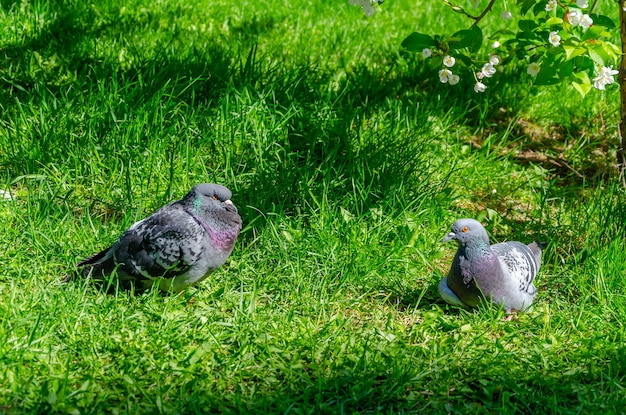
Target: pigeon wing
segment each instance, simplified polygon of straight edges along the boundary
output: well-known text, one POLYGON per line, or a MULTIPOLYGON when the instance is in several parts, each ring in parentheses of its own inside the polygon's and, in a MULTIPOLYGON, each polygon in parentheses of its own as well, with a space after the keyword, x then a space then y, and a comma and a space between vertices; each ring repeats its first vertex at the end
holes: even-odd
POLYGON ((123 234, 113 248, 115 261, 119 266, 121 271, 136 279, 171 278, 186 273, 202 254, 202 240, 205 236, 202 227, 178 204, 174 203, 166 206, 147 218, 135 224, 123 234))
POLYGON ((503 267, 503 273, 513 279, 518 286, 520 292, 527 293, 532 296, 536 293, 536 289, 533 284, 535 278, 540 267, 534 254, 528 246, 519 242, 506 242, 493 245, 491 247, 498 257, 503 267))

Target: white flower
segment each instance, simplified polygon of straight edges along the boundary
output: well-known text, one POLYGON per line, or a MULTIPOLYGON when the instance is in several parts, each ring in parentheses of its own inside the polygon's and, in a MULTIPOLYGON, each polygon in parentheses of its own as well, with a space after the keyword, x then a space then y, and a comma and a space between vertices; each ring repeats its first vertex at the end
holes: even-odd
POLYGON ((576 26, 580 25, 584 29, 586 29, 593 25, 593 21, 588 14, 582 14, 580 10, 576 9, 571 9, 566 16, 568 20, 572 26, 576 26))
POLYGON ((551 43, 553 46, 558 47, 560 44, 561 38, 558 33, 557 31, 551 31, 548 38, 550 44, 551 43))
POLYGON ((430 58, 428 57, 432 56, 432 50, 428 48, 424 48, 422 51, 422 54, 423 58, 430 58))
POLYGON ((576 3, 578 7, 583 8, 587 8, 588 6, 588 0, 576 0, 576 3))
POLYGON ((452 74, 453 73, 449 70, 447 69, 443 69, 439 71, 439 78, 442 83, 448 83, 449 79, 452 74))
POLYGON ((555 0, 549 0, 546 5, 545 7, 545 11, 551 11, 555 9, 557 5, 557 1, 555 0))
POLYGON ((481 72, 485 77, 492 77, 496 72, 496 70, 492 63, 487 63, 483 65, 481 72))
POLYGON ((503 20, 510 20, 512 17, 512 13, 510 11, 506 10, 501 13, 500 16, 503 20))
POLYGON ((496 41, 494 41, 492 45, 490 46, 494 49, 495 49, 501 46, 500 42, 496 41))
POLYGON ((490 55, 489 59, 489 63, 494 66, 498 65, 500 62, 500 57, 497 55, 490 55))
POLYGON ((594 87, 600 90, 604 90, 606 85, 613 84, 614 82, 614 75, 616 75, 620 72, 612 69, 612 66, 606 67, 603 66, 598 70, 599 74, 593 80, 594 87))
POLYGON ((357 5, 361 7, 366 16, 372 16, 375 12, 376 10, 373 5, 378 3, 378 1, 376 0, 349 0, 349 3, 353 5, 357 5))
POLYGON ((481 82, 477 82, 474 87, 474 91, 477 93, 481 92, 481 93, 485 91, 487 87, 486 85, 481 82))
POLYGON ((483 72, 477 72, 476 74, 476 78, 480 80, 482 80, 485 76, 483 72))
POLYGON ((584 14, 580 20, 580 26, 584 28, 585 29, 589 28, 593 23, 593 21, 588 14, 584 14))
POLYGON ((617 70, 615 70, 611 67, 613 66, 605 67, 603 66, 600 70, 600 71, 603 76, 607 76, 612 78, 613 76, 618 74, 620 72, 617 70))
POLYGON ((532 76, 536 76, 539 72, 540 70, 540 66, 538 63, 534 62, 533 62, 529 64, 527 68, 527 73, 532 76))
POLYGON ((440 70, 439 73, 439 78, 442 83, 448 83, 451 85, 455 85, 459 82, 460 78, 458 75, 454 74, 448 69, 443 68, 445 69, 440 70))
POLYGON ((8 190, 1 190, 0 188, 0 200, 10 200, 12 199, 12 195, 10 191, 8 190))
POLYGON ((566 15, 568 20, 572 26, 576 26, 579 25, 582 17, 582 13, 577 9, 571 9, 567 15, 566 15))
POLYGON ((603 78, 601 77, 597 77, 593 79, 593 86, 598 89, 601 90, 605 90, 606 80, 603 78))
POLYGON ((445 56, 443 60, 443 64, 447 67, 453 67, 455 63, 455 58, 451 56, 447 55, 448 56, 445 56))

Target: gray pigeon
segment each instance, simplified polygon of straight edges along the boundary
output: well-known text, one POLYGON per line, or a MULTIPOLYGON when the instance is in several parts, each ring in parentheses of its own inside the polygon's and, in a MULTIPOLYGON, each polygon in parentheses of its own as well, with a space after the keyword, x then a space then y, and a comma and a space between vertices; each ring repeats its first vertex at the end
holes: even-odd
POLYGON ((237 210, 230 200, 232 194, 230 190, 220 185, 207 183, 197 185, 181 200, 173 202, 163 207, 148 217, 134 224, 110 247, 78 263, 80 274, 102 280, 114 273, 125 286, 129 282, 139 283, 139 288, 148 288, 156 283, 162 291, 182 291, 188 286, 201 281, 223 264, 231 253, 242 226, 242 222, 237 210))
POLYGON ((450 233, 443 238, 443 242, 454 240, 458 243, 458 248, 448 275, 441 280, 438 287, 441 297, 450 304, 465 307, 474 307, 485 298, 490 299, 492 303, 502 306, 505 312, 510 315, 518 311, 525 311, 530 307, 537 292, 533 282, 540 267, 543 244, 535 242, 528 245, 513 241, 490 245, 486 230, 478 221, 471 219, 459 219, 453 225, 450 233))

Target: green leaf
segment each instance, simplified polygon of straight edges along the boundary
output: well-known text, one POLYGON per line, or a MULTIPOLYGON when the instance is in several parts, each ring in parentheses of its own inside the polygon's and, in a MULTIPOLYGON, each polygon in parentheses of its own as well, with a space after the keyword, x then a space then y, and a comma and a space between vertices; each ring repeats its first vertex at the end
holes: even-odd
POLYGON ((445 2, 452 10, 458 13, 465 14, 466 14, 465 10, 460 6, 452 4, 448 2, 445 2))
POLYGON ((572 74, 575 66, 574 64, 574 60, 571 60, 564 62, 560 65, 559 64, 558 72, 558 76, 562 79, 566 78, 572 74))
POLYGON ((537 29, 538 25, 534 20, 521 20, 518 22, 518 26, 522 32, 532 32, 536 29, 537 29))
POLYGON ((545 55, 547 59, 550 59, 551 65, 556 67, 557 66, 562 62, 565 54, 564 52, 564 48, 558 47, 551 47, 546 51, 545 55))
POLYGON ((521 31, 516 34, 516 40, 523 46, 534 44, 542 44, 546 42, 539 37, 537 33, 533 32, 527 32, 521 31))
POLYGON ((612 58, 617 61, 621 53, 621 48, 616 45, 610 42, 606 41, 602 41, 601 44, 604 48, 607 53, 609 53, 612 58))
POLYGON ((469 67, 471 67, 473 63, 472 59, 469 57, 464 55, 458 54, 459 55, 454 55, 456 59, 460 61, 464 64, 469 67))
POLYGON ((559 26, 559 27, 563 25, 563 19, 558 17, 551 17, 544 23, 548 26, 559 26))
POLYGON ((478 52, 482 44, 483 37, 482 30, 478 26, 474 26, 468 30, 461 30, 453 34, 447 41, 451 49, 457 50, 459 49, 468 48, 471 53, 478 52))
POLYGON ((424 48, 428 48, 436 46, 435 40, 430 36, 422 33, 414 32, 404 39, 401 45, 406 49, 413 52, 421 52, 424 48))
POLYGON ((562 45, 566 55, 566 59, 571 59, 578 56, 585 54, 587 51, 587 49, 579 44, 578 42, 574 41, 570 42, 568 42, 562 45))
POLYGON ((593 20, 594 26, 601 26, 605 27, 609 29, 613 29, 617 27, 616 26, 612 19, 607 16, 604 15, 600 15, 592 13, 590 16, 593 20))
POLYGON ((425 60, 425 62, 428 66, 429 68, 433 69, 438 68, 436 69, 440 69, 442 64, 443 64, 443 56, 437 55, 425 60))
POLYGON ((610 36, 610 33, 606 31, 606 28, 602 26, 596 25, 593 26, 586 30, 582 37, 583 40, 596 39, 598 39, 602 37, 606 37, 610 36))
POLYGON ((580 93, 583 98, 590 91, 592 87, 591 80, 586 72, 579 72, 574 74, 572 78, 573 78, 572 86, 580 93))
POLYGON ((597 44, 588 44, 588 53, 590 58, 597 64, 602 66, 606 66, 610 58, 608 53, 604 49, 601 45, 597 44))
POLYGON ((575 66, 577 72, 592 71, 596 65, 589 57, 589 56, 585 54, 577 57, 573 59, 574 64, 574 68, 575 66))
POLYGON ((533 13, 534 15, 538 15, 540 13, 545 12, 545 1, 538 1, 536 0, 532 2, 537 4, 533 7, 533 13))
POLYGON ((541 66, 541 70, 536 76, 534 84, 537 85, 554 85, 560 83, 561 79, 557 75, 557 68, 544 61, 541 66))
POLYGON ((521 15, 525 15, 533 6, 535 4, 535 0, 518 0, 517 3, 519 6, 521 3, 521 15))

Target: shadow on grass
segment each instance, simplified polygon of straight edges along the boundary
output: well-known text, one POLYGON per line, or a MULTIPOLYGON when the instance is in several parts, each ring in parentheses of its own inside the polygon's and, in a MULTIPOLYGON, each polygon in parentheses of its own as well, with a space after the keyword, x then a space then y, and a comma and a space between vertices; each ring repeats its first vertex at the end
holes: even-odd
MULTIPOLYGON (((367 413, 459 413, 491 413, 495 411, 514 414, 545 413, 565 414, 575 412, 593 412, 599 408, 605 413, 622 413, 626 401, 622 386, 625 376, 626 363, 623 347, 598 353, 602 356, 589 356, 585 352, 569 351, 573 362, 587 362, 581 366, 551 367, 549 362, 543 363, 540 356, 535 356, 538 361, 513 364, 509 355, 505 366, 498 363, 503 360, 499 355, 464 359, 465 365, 447 358, 430 361, 420 360, 419 352, 414 354, 414 361, 384 363, 384 358, 374 366, 336 368, 334 375, 323 375, 304 369, 292 383, 286 380, 278 386, 283 391, 256 389, 251 396, 242 390, 225 396, 203 387, 201 378, 193 384, 191 393, 181 401, 184 413, 367 413)), ((242 380, 242 384, 259 382, 254 379, 242 380)))
MULTIPOLYGON (((146 102, 165 88, 178 101, 191 106, 216 102, 233 91, 250 90, 261 92, 271 89, 278 109, 287 110, 295 106, 297 114, 288 119, 288 139, 282 143, 284 154, 289 156, 289 164, 269 165, 267 171, 257 169, 257 160, 240 160, 238 164, 246 169, 236 172, 243 176, 251 173, 254 181, 242 189, 262 196, 249 204, 256 207, 271 195, 282 201, 291 212, 302 202, 302 195, 294 194, 293 188, 305 194, 311 191, 288 174, 293 172, 300 178, 303 171, 320 171, 340 177, 351 178, 365 171, 373 177, 363 177, 363 182, 380 179, 380 193, 390 190, 393 182, 404 183, 413 171, 421 171, 425 157, 410 157, 415 148, 407 147, 411 139, 386 149, 380 140, 368 148, 356 145, 353 126, 360 122, 388 100, 398 100, 409 111, 414 102, 406 98, 406 90, 423 99, 431 113, 459 110, 464 113, 469 124, 484 122, 483 109, 473 106, 465 92, 472 89, 469 84, 453 89, 422 81, 426 72, 423 68, 401 68, 394 56, 387 56, 388 68, 373 73, 364 66, 353 68, 347 79, 333 91, 327 87, 334 82, 335 74, 316 70, 315 65, 303 64, 299 67, 287 67, 282 63, 270 64, 256 54, 255 38, 273 30, 276 24, 272 19, 260 20, 255 17, 233 29, 232 42, 237 44, 227 49, 216 42, 210 50, 192 50, 181 57, 176 51, 184 39, 176 32, 162 38, 160 51, 148 57, 129 42, 125 44, 133 53, 128 63, 113 64, 93 57, 98 48, 98 38, 113 33, 128 32, 136 25, 155 25, 150 16, 135 12, 121 15, 115 4, 100 10, 80 2, 69 6, 63 2, 50 2, 52 20, 43 22, 32 37, 1 46, 2 60, 11 62, 0 83, 4 98, 0 98, 0 104, 11 111, 16 96, 22 102, 33 100, 34 105, 47 104, 48 95, 72 97, 67 89, 75 88, 82 93, 93 93, 95 85, 101 83, 105 90, 122 86, 117 102, 107 103, 111 114, 132 114, 147 109, 146 102), (320 103, 333 101, 333 120, 322 120, 316 110, 320 103), (445 101, 444 105, 428 105, 429 101, 445 101), (248 50, 247 55, 234 51, 248 50)), ((48 163, 62 160, 67 151, 43 139, 39 145, 13 149, 4 165, 16 174, 32 173, 48 163)), ((521 121, 519 134, 532 137, 517 156, 522 161, 552 163, 556 176, 583 176, 565 162, 553 164, 556 158, 537 154, 542 149, 554 149, 545 133, 534 133, 521 121)), ((102 116, 95 127, 95 135, 105 138, 118 121, 114 117, 102 116)), ((510 105, 494 96, 494 108, 486 110, 488 121, 496 121, 502 128, 497 107, 510 105)), ((81 128, 80 120, 67 120, 66 129, 71 132, 81 128)), ((590 167, 590 174, 602 170, 600 163, 590 167)), ((13 8, 16 3, 4 0, 2 8, 13 8)), ((69 141, 70 145, 82 145, 80 141, 69 141)))
MULTIPOLYGON (((243 215, 255 215, 254 211, 246 211, 248 205, 263 212, 275 211, 277 205, 286 212, 301 212, 313 194, 340 201, 349 190, 368 193, 363 211, 407 181, 422 182, 429 178, 428 155, 419 130, 401 139, 389 140, 394 128, 372 133, 373 137, 355 137, 356 125, 362 124, 375 109, 388 100, 400 100, 415 119, 420 117, 419 110, 410 109, 416 104, 402 97, 404 90, 416 88, 414 80, 420 73, 406 72, 399 76, 389 76, 396 63, 384 73, 372 73, 365 66, 358 68, 334 90, 329 89, 335 74, 318 70, 314 64, 304 64, 300 67, 287 67, 280 63, 267 63, 264 57, 257 56, 256 47, 244 45, 263 31, 272 30, 272 22, 243 23, 241 30, 248 35, 233 38, 244 43, 227 50, 216 43, 211 49, 187 51, 183 56, 176 53, 177 35, 163 41, 160 51, 153 56, 146 56, 136 49, 129 64, 114 65, 94 57, 98 37, 128 29, 132 25, 151 23, 129 15, 116 20, 115 13, 77 4, 67 7, 52 2, 54 20, 44 22, 34 37, 1 47, 2 60, 12 63, 0 82, 0 87, 4 92, 0 102, 9 114, 17 115, 16 102, 46 111, 52 106, 82 103, 100 109, 99 114, 89 114, 88 126, 81 114, 51 111, 58 120, 53 124, 59 134, 68 136, 67 140, 51 140, 44 125, 33 125, 30 139, 21 138, 17 128, 6 129, 12 144, 2 162, 10 177, 39 172, 42 166, 64 164, 73 149, 98 146, 104 154, 132 157, 137 162, 141 161, 142 147, 121 149, 111 132, 119 127, 120 120, 157 110, 158 100, 164 94, 183 105, 202 108, 207 118, 215 117, 220 100, 247 92, 255 96, 270 93, 277 112, 285 112, 285 137, 268 137, 260 153, 248 151, 246 142, 233 143, 244 149, 237 154, 235 175, 248 178, 239 185, 243 215), (87 128, 93 133, 88 135, 75 134, 87 128), (247 50, 246 54, 233 53, 234 49, 247 50), (319 112, 328 102, 332 102, 332 107, 319 112), (111 91, 108 97, 100 91, 111 91), (260 165, 260 159, 269 161, 260 165)), ((199 151, 205 149, 224 156, 223 142, 199 137, 188 143, 199 151)), ((202 134, 210 136, 210 123, 202 134)), ((428 125, 425 115, 419 125, 428 125)), ((440 111, 449 111, 449 103, 440 111)), ((426 92, 421 98, 429 99, 426 92)))

